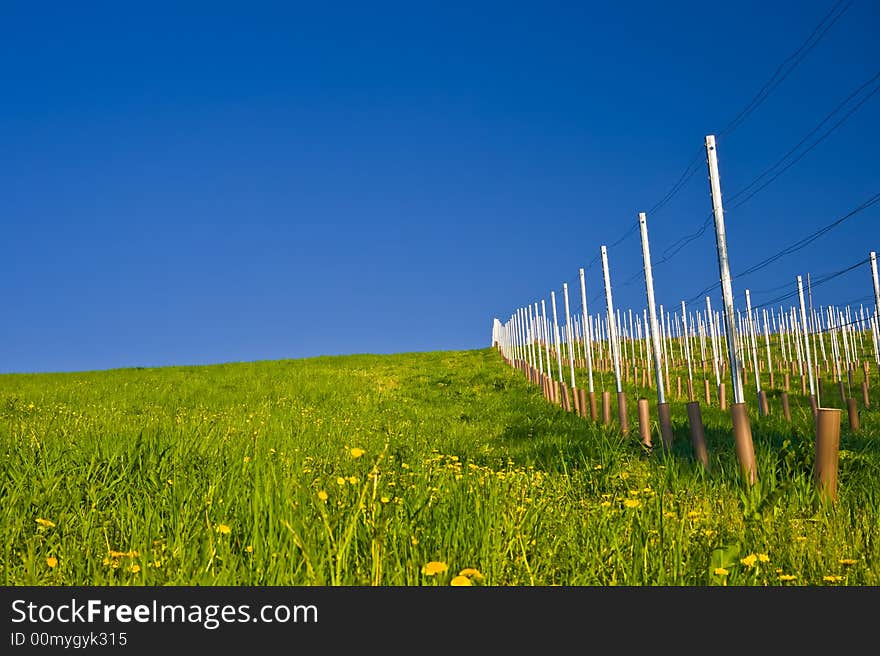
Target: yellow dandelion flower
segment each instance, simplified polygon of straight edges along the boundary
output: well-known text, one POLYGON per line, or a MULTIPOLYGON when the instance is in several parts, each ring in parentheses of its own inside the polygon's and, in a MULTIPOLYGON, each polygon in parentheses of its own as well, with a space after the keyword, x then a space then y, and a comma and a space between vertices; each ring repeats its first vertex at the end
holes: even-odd
POLYGON ((757 556, 758 560, 763 563, 766 563, 770 561, 770 559, 768 555, 764 553, 758 553, 757 556))
POLYGON ((380 503, 386 504, 390 502, 390 498, 386 496, 381 496, 380 501, 382 502, 380 503))
POLYGON ((849 566, 854 565, 857 563, 857 559, 844 558, 839 560, 839 564, 849 566))
POLYGON ((611 506, 611 502, 606 500, 604 502, 603 500, 600 504, 601 507, 607 507, 611 506))
POLYGON ((129 569, 130 573, 136 574, 140 572, 141 568, 138 564, 133 564, 129 569))
POLYGON ((329 496, 327 492, 323 490, 319 490, 317 494, 318 498, 323 502, 327 501, 329 496))
POLYGON ((598 464, 594 466, 594 470, 600 470, 604 467, 600 464, 598 464))
POLYGON ((779 576, 779 580, 782 581, 792 581, 798 578, 794 575, 788 574, 780 574, 779 576))
POLYGON ((127 551, 125 552, 110 550, 109 554, 113 558, 118 558, 127 557, 131 558, 139 556, 139 552, 134 550, 127 551))
POLYGON ((362 448, 356 447, 350 449, 350 454, 352 458, 358 458, 364 455, 366 453, 365 452, 362 448))
POLYGON ((692 519, 701 517, 701 512, 699 511, 691 511, 687 513, 687 517, 692 519))
POLYGON ((796 536, 795 539, 796 541, 801 542, 806 541, 808 537, 804 536, 796 536))
POLYGON ((35 520, 38 525, 42 527, 49 528, 55 527, 55 523, 50 520, 42 518, 38 518, 35 520))
POLYGON ((253 553, 254 548, 253 547, 252 545, 247 545, 245 549, 246 552, 249 553, 253 553))
POLYGON ((753 553, 744 558, 742 558, 740 562, 747 567, 751 568, 755 565, 758 559, 757 555, 753 553))
POLYGON ((459 576, 472 577, 478 579, 482 579, 484 578, 481 572, 474 568, 465 568, 459 572, 459 576))
POLYGON ((249 456, 245 456, 243 459, 243 460, 245 463, 249 463, 251 461, 251 457, 249 456))
POLYGON ((346 481, 346 479, 340 476, 336 478, 336 483, 341 486, 345 485, 346 481))
POLYGON ((641 505, 641 502, 637 499, 628 499, 624 501, 624 503, 625 507, 630 508, 635 508, 641 505))
POLYGON ((726 576, 729 574, 728 570, 722 567, 719 567, 714 569, 714 574, 718 576, 726 576))
POLYGON ((676 518, 677 516, 674 512, 670 512, 666 511, 668 512, 664 512, 664 517, 669 518, 676 518))
POLYGON ((46 559, 46 563, 49 568, 54 568, 58 565, 58 561, 56 557, 47 557, 46 559))
POLYGON ((623 480, 625 480, 629 478, 629 473, 624 471, 619 474, 619 477, 623 480))
POLYGON ((438 574, 446 572, 448 570, 448 566, 445 562, 437 561, 431 561, 422 567, 422 573, 428 576, 432 576, 438 574))
POLYGON ((466 576, 458 575, 453 578, 450 583, 451 586, 472 586, 473 584, 471 580, 466 576))
POLYGON ((823 577, 824 582, 825 581, 834 583, 839 582, 844 578, 842 576, 838 575, 827 575, 823 577))
POLYGON ((354 485, 358 483, 358 478, 355 476, 349 476, 347 479, 350 484, 354 485))
POLYGON ((224 535, 228 535, 231 531, 230 527, 228 525, 224 524, 218 524, 216 527, 217 532, 224 535))

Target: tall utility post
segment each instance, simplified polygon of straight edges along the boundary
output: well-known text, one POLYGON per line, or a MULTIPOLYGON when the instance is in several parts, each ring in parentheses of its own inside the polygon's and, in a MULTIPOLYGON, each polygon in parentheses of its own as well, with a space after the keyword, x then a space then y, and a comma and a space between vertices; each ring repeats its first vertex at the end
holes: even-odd
POLYGON ((639 222, 642 250, 647 302, 647 310, 649 318, 649 323, 646 327, 649 331, 650 340, 653 354, 654 370, 656 379, 658 400, 658 416, 662 441, 666 449, 672 446, 673 438, 670 411, 666 401, 663 374, 660 330, 658 325, 650 251, 645 213, 639 213, 639 222))
POLYGON ((741 469, 749 484, 754 484, 757 480, 757 469, 748 413, 744 400, 739 355, 739 350, 728 257, 716 144, 714 135, 706 135, 705 144, 715 227, 719 269, 725 313, 725 335, 728 347, 734 402, 731 407, 735 445, 741 469))

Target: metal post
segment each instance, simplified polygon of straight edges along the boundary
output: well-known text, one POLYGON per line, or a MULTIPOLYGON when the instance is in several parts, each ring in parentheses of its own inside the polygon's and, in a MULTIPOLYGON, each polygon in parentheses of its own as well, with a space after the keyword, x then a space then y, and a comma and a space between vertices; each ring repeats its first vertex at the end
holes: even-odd
POLYGON ((568 345, 571 384, 572 392, 576 393, 574 362, 574 354, 572 349, 573 341, 574 343, 573 336, 572 325, 569 308, 568 284, 563 282, 564 304, 566 319, 566 323, 568 334, 568 345))
POLYGON ((583 268, 579 268, 579 272, 582 307, 582 312, 584 331, 584 336, 586 351, 586 355, 588 374, 588 391, 593 394, 594 391, 592 360, 592 336, 589 329, 588 323, 587 301, 585 287, 585 273, 583 268))
POLYGON ((623 392, 622 388, 620 374, 619 351, 616 339, 616 322, 614 312, 609 273, 606 246, 602 245, 600 250, 602 261, 605 288, 607 311, 607 316, 610 344, 612 351, 612 357, 617 389, 618 393, 623 392))
POLYGON ((651 261, 645 213, 639 213, 639 220, 642 248, 647 301, 647 309, 649 316, 649 325, 651 345, 653 351, 654 371, 657 384, 658 403, 666 403, 665 391, 663 383, 661 357, 662 359, 661 346, 655 300, 651 261))
POLYGON ((728 347, 734 402, 731 408, 735 446, 742 473, 750 485, 757 482, 757 469, 748 413, 744 401, 739 358, 739 346, 737 337, 732 288, 729 270, 721 191, 716 148, 714 135, 706 135, 705 143, 715 226, 719 268, 725 312, 725 336, 728 347))
POLYGON ((646 332, 650 339, 650 343, 653 353, 654 371, 657 384, 658 406, 658 412, 661 423, 661 437, 666 448, 671 447, 673 439, 671 424, 668 420, 668 412, 664 414, 664 409, 668 409, 666 402, 663 375, 661 346, 662 342, 658 324, 649 244, 646 221, 646 215, 643 211, 639 215, 639 219, 647 302, 647 311, 649 318, 649 323, 646 322, 646 332))
POLYGON ((530 303, 529 308, 530 322, 534 327, 535 333, 533 337, 533 342, 537 342, 535 349, 537 358, 539 373, 543 375, 543 355, 540 346, 540 335, 538 317, 538 306, 536 302, 534 305, 534 316, 532 312, 532 306, 530 303))
POLYGON ((800 305, 801 321, 804 334, 804 341, 808 378, 809 382, 810 394, 814 401, 818 404, 818 399, 816 399, 816 393, 813 375, 811 352, 809 345, 809 341, 807 331, 808 330, 806 318, 806 308, 804 300, 802 277, 798 274, 797 279, 798 292, 800 305))
POLYGON ((552 380, 552 368, 549 349, 549 340, 550 342, 547 319, 545 299, 541 299, 541 312, 543 329, 545 352, 547 364, 547 377, 552 380))
POLYGON ((875 317, 880 317, 880 282, 878 282, 878 273, 876 252, 872 251, 871 250, 870 255, 875 301, 875 317))
POLYGON ((751 347, 756 388, 759 399, 759 408, 760 406, 760 398, 761 386, 755 334, 755 329, 752 316, 750 297, 750 291, 746 288, 745 293, 748 317, 747 328, 750 338, 749 340, 751 347))
POLYGON ((681 300, 682 311, 683 333, 685 357, 687 361, 688 373, 688 389, 689 401, 693 401, 693 377, 690 344, 685 301, 681 300))
POLYGON ((707 153, 711 192, 715 224, 718 258, 723 300, 725 309, 725 320, 726 338, 729 354, 733 393, 735 403, 744 403, 744 396, 742 382, 740 375, 741 369, 732 290, 726 242, 726 236, 717 159, 717 152, 714 135, 707 135, 705 142, 707 153))
POLYGON ((559 383, 563 382, 560 336, 558 325, 557 312, 555 297, 555 291, 551 291, 551 302, 553 317, 553 324, 558 367, 559 383))

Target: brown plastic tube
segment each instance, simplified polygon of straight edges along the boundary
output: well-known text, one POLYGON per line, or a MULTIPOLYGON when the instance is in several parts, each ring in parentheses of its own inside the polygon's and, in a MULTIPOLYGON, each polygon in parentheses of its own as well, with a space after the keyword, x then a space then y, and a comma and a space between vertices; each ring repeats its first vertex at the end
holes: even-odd
POLYGON ((760 411, 762 416, 767 416, 770 414, 768 400, 766 390, 763 389, 758 392, 760 411))
POLYGON ((658 415, 658 420, 662 441, 664 448, 669 449, 672 447, 674 437, 673 434, 671 421, 670 410, 668 403, 658 403, 657 407, 658 415))
POLYGON ((602 391, 602 423, 608 425, 611 421, 611 397, 609 391, 602 391))
POLYGON ((582 388, 578 389, 579 399, 579 408, 581 417, 587 417, 587 401, 586 390, 582 388))
POLYGON ((690 429, 691 439, 695 457, 705 469, 708 469, 709 463, 704 430, 699 402, 694 401, 687 403, 687 411, 690 429))
POLYGON ((711 405, 710 384, 708 378, 704 378, 704 384, 705 402, 707 406, 711 405))
POLYGON ((769 386, 771 389, 775 388, 775 380, 774 373, 772 370, 769 374, 769 386))
POLYGON ((814 421, 817 416, 818 408, 818 404, 817 399, 815 394, 809 396, 812 413, 814 418, 814 421))
POLYGON ((847 396, 846 398, 845 388, 842 380, 838 381, 839 394, 841 399, 841 403, 845 405, 847 396))
POLYGON ((868 383, 866 379, 861 385, 863 397, 863 402, 866 409, 871 407, 870 406, 869 392, 868 383))
POLYGON ((677 398, 681 398, 682 396, 682 390, 681 377, 677 375, 677 398))
POLYGON ((785 392, 790 391, 790 377, 789 373, 786 372, 784 375, 784 388, 785 392))
POLYGON ((581 413, 580 408, 580 398, 579 391, 576 387, 572 387, 571 392, 573 410, 579 417, 581 413))
POLYGON ((694 401, 694 397, 693 384, 692 380, 689 378, 687 382, 688 396, 689 401, 694 401))
POLYGON ((837 500, 837 480, 839 449, 840 421, 841 410, 833 408, 820 408, 818 412, 816 426, 815 457, 815 478, 817 487, 822 497, 833 502, 837 500))
POLYGON ((648 447, 652 446, 649 403, 646 398, 639 398, 637 404, 638 410, 639 432, 642 444, 648 447))
POLYGON ((733 403, 730 410, 732 419, 735 448, 743 476, 750 486, 757 482, 757 471, 751 430, 747 407, 745 403, 733 403))
POLYGON ((801 394, 805 396, 807 393, 807 386, 806 375, 801 375, 800 379, 801 381, 801 394))
POLYGON ((791 415, 788 392, 782 391, 780 396, 782 405, 783 411, 784 416, 787 422, 791 423, 791 415))
POLYGON ((858 432, 860 428, 860 424, 859 413, 857 403, 854 398, 849 398, 847 401, 847 407, 850 430, 853 432, 858 432))
POLYGON ((562 392, 562 406, 565 411, 570 412, 571 410, 571 404, 569 390, 568 386, 564 382, 561 384, 562 392))
POLYGON ((727 407, 726 392, 726 386, 723 381, 719 386, 719 403, 721 411, 726 411, 728 406, 727 407))
POLYGON ((590 416, 593 422, 598 422, 598 418, 597 399, 595 392, 591 391, 589 394, 589 400, 590 416))
POLYGON ((629 431, 627 405, 626 392, 621 391, 617 393, 618 407, 618 417, 621 430, 625 436, 629 431))

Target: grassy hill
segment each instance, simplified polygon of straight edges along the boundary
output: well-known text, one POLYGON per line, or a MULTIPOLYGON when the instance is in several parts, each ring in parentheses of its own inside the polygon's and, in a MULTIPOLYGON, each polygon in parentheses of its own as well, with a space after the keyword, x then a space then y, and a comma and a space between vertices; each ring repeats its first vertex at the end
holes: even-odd
POLYGON ((726 414, 704 407, 711 471, 705 475, 690 455, 683 401, 672 404, 677 436, 673 450, 648 452, 613 426, 599 426, 552 406, 493 350, 315 358, 303 360, 63 374, 0 376, 0 445, 4 461, 0 483, 0 578, 5 585, 310 585, 447 585, 463 569, 469 582, 495 585, 880 584, 880 550, 875 536, 880 525, 880 456, 876 418, 865 417, 862 432, 841 435, 840 498, 835 508, 818 503, 811 478, 812 436, 807 404, 796 405, 793 425, 773 417, 752 421, 761 484, 749 492, 740 481, 726 414))

